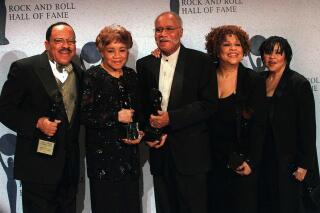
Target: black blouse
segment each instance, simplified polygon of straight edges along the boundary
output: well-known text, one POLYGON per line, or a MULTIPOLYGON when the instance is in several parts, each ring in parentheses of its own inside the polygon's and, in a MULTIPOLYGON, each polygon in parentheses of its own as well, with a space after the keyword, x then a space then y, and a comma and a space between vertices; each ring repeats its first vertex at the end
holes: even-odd
MULTIPOLYGON (((218 98, 218 104, 217 113, 215 119, 215 141, 216 145, 215 148, 222 156, 220 157, 225 158, 235 151, 234 149, 237 137, 236 134, 236 94, 231 94, 230 96, 223 98, 218 98)), ((220 159, 224 161, 228 161, 228 159, 220 159)))
MULTIPOLYGON (((131 108, 135 110, 135 115, 139 114, 138 80, 136 72, 133 69, 125 67, 123 69, 123 74, 120 78, 116 78, 107 73, 100 65, 88 69, 84 75, 83 86, 82 111, 81 117, 82 121, 86 128, 86 154, 88 174, 89 178, 102 179, 113 181, 119 181, 127 179, 137 178, 139 174, 139 160, 138 145, 129 145, 122 142, 120 132, 122 124, 118 120, 118 113, 121 109, 121 94, 119 88, 119 84, 124 86, 130 98, 131 108)), ((134 119, 139 118, 136 115, 134 119)))

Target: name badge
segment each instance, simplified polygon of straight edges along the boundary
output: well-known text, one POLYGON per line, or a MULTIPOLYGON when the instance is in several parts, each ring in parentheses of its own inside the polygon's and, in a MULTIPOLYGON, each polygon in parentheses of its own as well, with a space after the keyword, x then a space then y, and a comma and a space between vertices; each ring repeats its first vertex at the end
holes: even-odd
POLYGON ((43 154, 49 155, 52 156, 53 154, 55 144, 54 142, 41 139, 39 139, 37 148, 37 152, 43 154))

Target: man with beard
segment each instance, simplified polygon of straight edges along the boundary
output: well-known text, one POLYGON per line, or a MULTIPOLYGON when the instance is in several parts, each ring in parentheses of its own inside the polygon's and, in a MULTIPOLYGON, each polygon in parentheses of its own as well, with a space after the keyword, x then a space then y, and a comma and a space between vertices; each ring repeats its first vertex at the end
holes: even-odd
POLYGON ((0 98, 0 121, 9 128, 17 133, 14 167, 14 178, 22 181, 22 200, 24 213, 44 212, 49 213, 71 213, 76 212, 76 195, 79 172, 79 150, 78 143, 79 121, 79 82, 81 78, 81 69, 71 61, 76 52, 76 43, 74 29, 68 24, 61 21, 52 25, 47 29, 45 45, 46 51, 42 54, 33 56, 13 62, 9 70, 8 78, 3 87, 0 98))
MULTIPOLYGON (((198 51, 186 48, 180 42, 183 32, 182 20, 175 12, 164 12, 155 19, 155 41, 161 53, 159 58, 149 55, 137 61, 137 70, 141 81, 142 91, 146 93, 141 96, 146 98, 144 106, 151 126, 155 128, 163 128, 164 135, 158 140, 146 142, 150 149, 150 166, 153 177, 157 213, 207 213, 207 173, 210 168, 210 151, 208 129, 205 120, 213 113, 217 94, 217 87, 215 75, 210 60, 207 55, 198 51), (152 104, 148 99, 150 91, 158 88, 162 94, 161 111, 156 115, 150 115, 152 111, 152 104)), ((146 137, 148 141, 148 131, 146 137)))

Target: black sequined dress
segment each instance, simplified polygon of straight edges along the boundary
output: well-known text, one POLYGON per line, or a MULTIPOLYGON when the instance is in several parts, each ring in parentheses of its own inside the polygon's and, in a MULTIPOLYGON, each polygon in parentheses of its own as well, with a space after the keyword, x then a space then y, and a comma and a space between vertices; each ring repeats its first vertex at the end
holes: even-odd
MULTIPOLYGON (((129 94, 132 108, 135 110, 135 115, 139 113, 138 98, 138 80, 136 72, 132 69, 125 67, 123 69, 123 74, 120 78, 116 78, 107 73, 100 65, 88 69, 84 75, 82 109, 82 122, 86 128, 86 150, 87 170, 89 178, 102 180, 119 181, 135 179, 139 176, 139 160, 138 145, 129 145, 122 142, 120 132, 121 124, 118 120, 118 112, 121 108, 120 99, 119 83, 125 86, 129 94)), ((139 116, 135 116, 137 119, 139 116)))

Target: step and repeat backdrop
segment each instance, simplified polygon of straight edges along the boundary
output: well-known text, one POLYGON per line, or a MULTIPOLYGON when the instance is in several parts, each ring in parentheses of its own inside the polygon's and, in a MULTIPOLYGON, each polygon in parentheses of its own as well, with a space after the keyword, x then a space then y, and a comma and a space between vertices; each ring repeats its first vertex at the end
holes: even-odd
MULTIPOLYGON (((210 31, 211 27, 227 24, 234 24, 242 26, 249 34, 252 42, 252 49, 249 55, 244 59, 243 63, 258 72, 264 70, 258 50, 259 46, 264 39, 272 35, 279 35, 287 38, 292 46, 293 50, 292 68, 307 77, 311 83, 313 89, 316 102, 317 123, 319 123, 320 114, 319 110, 320 94, 320 64, 319 60, 320 52, 320 27, 319 18, 320 0, 303 1, 297 0, 170 0, 90 0, 0 0, 0 90, 7 77, 10 65, 15 60, 43 52, 46 28, 51 24, 58 21, 64 21, 73 26, 77 37, 77 56, 75 60, 87 68, 100 62, 100 57, 97 53, 93 43, 99 31, 106 25, 120 24, 132 32, 134 43, 127 65, 135 69, 135 60, 149 54, 156 47, 153 36, 153 25, 155 17, 162 12, 170 10, 179 13, 183 20, 184 33, 182 43, 188 47, 204 51, 205 35, 210 31)), ((8 129, 0 123, 0 213, 22 213, 20 182, 13 179, 13 168, 16 133, 8 129)), ((149 169, 147 148, 142 145, 141 168, 143 173, 141 190, 143 213, 155 213, 154 195, 152 181, 149 169)), ((87 178, 85 171, 85 159, 84 152, 82 148, 82 168, 78 201, 78 212, 90 213, 90 197, 87 178)), ((320 154, 320 142, 318 138, 317 143, 320 154)), ((81 144, 83 144, 83 130, 81 136, 81 144)), ((320 125, 316 130, 319 136, 320 125)))

